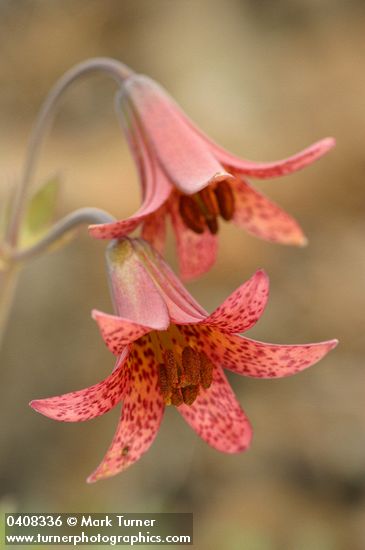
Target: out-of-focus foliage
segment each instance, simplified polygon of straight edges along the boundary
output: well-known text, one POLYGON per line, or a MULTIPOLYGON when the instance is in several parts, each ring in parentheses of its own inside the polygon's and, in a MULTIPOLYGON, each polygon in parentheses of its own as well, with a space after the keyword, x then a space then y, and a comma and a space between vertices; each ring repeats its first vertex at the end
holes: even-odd
POLYGON ((55 219, 55 213, 57 205, 57 201, 59 194, 60 182, 58 178, 52 178, 42 185, 38 191, 30 198, 22 226, 20 236, 20 246, 24 247, 29 246, 38 241, 49 228, 55 219))

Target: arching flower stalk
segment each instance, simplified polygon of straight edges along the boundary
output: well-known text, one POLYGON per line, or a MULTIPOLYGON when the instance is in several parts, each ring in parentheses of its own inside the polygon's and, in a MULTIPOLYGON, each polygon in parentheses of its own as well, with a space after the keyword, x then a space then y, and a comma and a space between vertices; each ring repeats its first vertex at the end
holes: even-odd
POLYGON ((34 175, 42 144, 51 123, 60 99, 73 83, 79 79, 95 72, 102 72, 113 78, 119 86, 131 73, 130 69, 120 62, 109 58, 92 58, 76 65, 64 74, 51 89, 41 107, 31 132, 20 179, 9 199, 0 204, 0 345, 4 334, 19 271, 25 262, 67 241, 66 236, 70 236, 72 230, 86 223, 112 222, 114 218, 108 214, 96 208, 82 208, 74 211, 57 222, 52 227, 54 205, 53 194, 48 193, 50 181, 31 197, 30 188, 34 175), (36 228, 26 234, 30 241, 26 243, 25 248, 22 237, 29 212, 36 228), (38 231, 40 223, 45 222, 42 231, 38 231), (44 196, 38 201, 40 194, 44 196))
POLYGON ((278 345, 262 343, 239 335, 252 327, 262 315, 268 296, 268 279, 264 271, 258 271, 210 315, 192 297, 156 251, 143 240, 122 239, 111 243, 107 250, 107 263, 111 291, 116 315, 110 315, 94 310, 93 316, 110 351, 117 356, 116 368, 105 380, 86 389, 51 398, 33 401, 30 405, 39 412, 56 420, 69 422, 84 421, 104 414, 123 400, 122 414, 112 443, 100 465, 87 481, 91 482, 117 474, 133 464, 148 450, 158 431, 165 406, 174 406, 200 437, 217 450, 229 453, 238 453, 247 449, 251 441, 252 429, 245 413, 240 407, 224 374, 223 369, 254 378, 277 378, 292 375, 314 364, 336 346, 336 340, 304 345, 278 345))
POLYGON ((206 273, 215 261, 217 245, 217 236, 220 220, 232 221, 253 235, 272 242, 302 246, 307 241, 297 222, 283 210, 251 186, 247 178, 267 179, 290 174, 311 164, 330 150, 334 145, 334 139, 327 138, 315 143, 301 152, 284 160, 268 163, 257 163, 237 158, 216 144, 194 126, 163 88, 148 77, 133 73, 124 80, 117 104, 121 121, 137 163, 143 192, 143 203, 137 213, 128 219, 109 224, 89 227, 92 237, 105 239, 118 238, 128 234, 141 224, 142 236, 151 243, 161 252, 165 241, 165 218, 169 214, 175 232, 181 275, 185 280, 206 273))

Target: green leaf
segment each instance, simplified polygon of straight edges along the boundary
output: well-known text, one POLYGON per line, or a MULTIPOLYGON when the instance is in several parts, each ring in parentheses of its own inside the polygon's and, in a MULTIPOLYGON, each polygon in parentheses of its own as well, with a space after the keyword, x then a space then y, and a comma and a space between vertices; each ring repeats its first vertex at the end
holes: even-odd
POLYGON ((39 233, 44 231, 50 225, 53 220, 55 211, 56 203, 60 185, 60 182, 58 178, 53 178, 45 183, 33 196, 30 201, 24 220, 24 224, 29 232, 34 233, 39 233))
POLYGON ((21 247, 28 246, 37 241, 47 230, 51 224, 54 218, 58 194, 60 186, 60 180, 57 178, 52 178, 45 183, 33 196, 29 202, 21 229, 20 240, 21 247))

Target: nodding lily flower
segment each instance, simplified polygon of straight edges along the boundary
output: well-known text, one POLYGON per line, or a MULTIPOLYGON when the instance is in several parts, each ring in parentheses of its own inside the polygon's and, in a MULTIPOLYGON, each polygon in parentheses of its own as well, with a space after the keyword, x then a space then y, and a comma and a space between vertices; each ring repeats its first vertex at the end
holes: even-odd
POLYGON ((135 214, 126 220, 89 227, 92 237, 104 239, 121 238, 142 224, 142 237, 152 243, 158 251, 162 252, 165 239, 165 217, 170 214, 176 238, 181 275, 185 280, 206 273, 215 261, 219 220, 232 221, 257 237, 273 242, 302 246, 307 241, 297 222, 284 211, 249 184, 247 177, 266 179, 290 174, 314 162, 334 146, 334 139, 327 138, 315 143, 301 152, 284 160, 268 163, 257 163, 237 158, 213 142, 198 129, 192 123, 163 88, 146 76, 133 74, 125 81, 119 104, 121 120, 138 166, 143 192, 143 204, 135 214))
POLYGON ((336 340, 304 345, 276 345, 263 343, 238 335, 253 326, 263 313, 268 297, 268 279, 264 271, 258 271, 209 316, 191 296, 156 251, 146 241, 125 239, 112 242, 107 251, 107 260, 110 283, 116 315, 110 315, 94 310, 93 316, 110 351, 117 356, 116 368, 105 380, 86 389, 51 398, 34 401, 30 405, 41 413, 56 420, 68 422, 84 421, 104 414, 123 400, 122 414, 112 443, 100 465, 87 481, 91 482, 114 475, 124 470, 136 461, 148 450, 158 431, 165 406, 174 406, 200 437, 217 450, 229 453, 236 453, 246 450, 250 443, 252 431, 246 415, 239 405, 222 369, 227 369, 241 375, 257 378, 278 378, 292 375, 316 363, 336 345, 336 340))

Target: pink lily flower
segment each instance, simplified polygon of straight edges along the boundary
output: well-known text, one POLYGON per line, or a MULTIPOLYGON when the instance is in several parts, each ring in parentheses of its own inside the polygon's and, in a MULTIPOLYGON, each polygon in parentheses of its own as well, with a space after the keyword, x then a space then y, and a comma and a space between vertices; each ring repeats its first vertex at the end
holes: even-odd
POLYGON ((143 204, 135 214, 125 220, 89 227, 92 237, 103 239, 119 238, 128 234, 138 226, 142 225, 142 237, 150 242, 158 251, 162 252, 165 240, 165 218, 170 215, 176 239, 181 276, 186 280, 207 272, 215 261, 217 248, 218 219, 230 220, 253 235, 272 242, 301 246, 306 244, 306 239, 299 225, 293 218, 250 185, 246 177, 266 179, 290 174, 314 162, 330 150, 335 144, 334 138, 327 138, 317 142, 295 155, 277 162, 259 163, 237 158, 212 141, 192 123, 162 87, 146 76, 132 74, 125 82, 120 101, 120 115, 131 148, 137 162, 143 193, 143 204))
POLYGON ((238 453, 247 449, 251 441, 252 431, 248 418, 238 403, 222 369, 255 378, 278 378, 292 375, 314 364, 336 346, 336 340, 304 345, 276 345, 259 342, 239 335, 252 327, 262 315, 268 296, 268 279, 264 271, 258 271, 209 316, 193 298, 155 250, 144 241, 125 239, 111 243, 107 252, 108 271, 116 315, 109 315, 94 309, 93 316, 110 351, 118 357, 114 371, 103 381, 86 389, 51 398, 33 401, 30 405, 39 412, 53 419, 66 422, 85 421, 104 414, 124 400, 121 417, 112 443, 99 467, 87 480, 91 482, 117 474, 136 462, 148 449, 155 438, 161 422, 165 406, 173 405, 200 437, 217 450, 228 453, 238 453))

